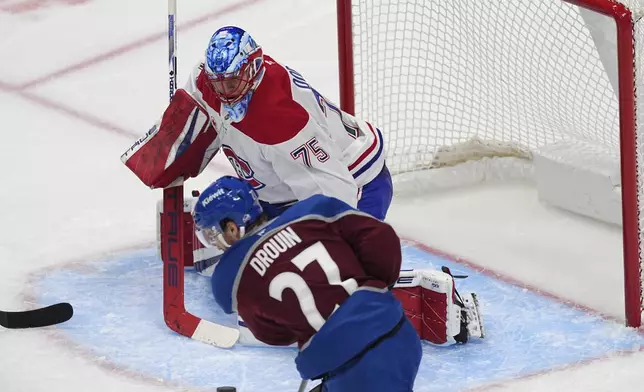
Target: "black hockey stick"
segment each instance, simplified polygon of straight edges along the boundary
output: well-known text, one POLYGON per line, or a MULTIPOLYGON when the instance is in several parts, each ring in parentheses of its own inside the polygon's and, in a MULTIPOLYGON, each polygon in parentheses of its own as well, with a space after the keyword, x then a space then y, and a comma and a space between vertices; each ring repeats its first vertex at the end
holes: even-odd
POLYGON ((43 327, 59 324, 68 321, 73 315, 73 308, 71 304, 67 303, 60 303, 46 307, 37 309, 13 312, 0 311, 0 326, 11 329, 17 329, 43 327))

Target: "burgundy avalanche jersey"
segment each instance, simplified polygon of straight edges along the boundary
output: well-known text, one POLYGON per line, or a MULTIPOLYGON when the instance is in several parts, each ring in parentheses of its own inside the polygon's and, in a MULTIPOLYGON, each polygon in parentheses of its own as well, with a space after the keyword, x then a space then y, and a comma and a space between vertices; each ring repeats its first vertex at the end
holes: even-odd
POLYGON ((249 182, 258 193, 261 200, 270 203, 280 203, 305 199, 316 194, 335 197, 356 208, 359 193, 358 189, 373 180, 382 170, 385 157, 382 134, 376 127, 341 110, 317 91, 296 71, 276 62, 269 56, 265 56, 264 71, 259 85, 252 95, 245 114, 239 121, 233 122, 211 88, 201 64, 194 68, 185 89, 206 108, 218 132, 221 149, 231 163, 239 177, 249 182))
POLYGON ((318 331, 337 308, 353 293, 360 290, 386 291, 397 279, 401 264, 401 251, 399 238, 389 225, 353 209, 338 199, 317 195, 297 203, 257 233, 239 241, 224 254, 212 277, 213 291, 218 304, 228 313, 238 312, 256 338, 265 343, 273 345, 287 345, 297 342, 300 348, 318 331))

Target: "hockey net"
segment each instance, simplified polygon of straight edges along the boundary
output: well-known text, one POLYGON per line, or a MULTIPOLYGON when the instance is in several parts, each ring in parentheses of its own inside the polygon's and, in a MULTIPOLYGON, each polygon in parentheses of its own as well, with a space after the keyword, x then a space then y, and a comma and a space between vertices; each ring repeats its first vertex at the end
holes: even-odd
MULTIPOLYGON (((644 114, 636 93, 644 90, 644 78, 639 71, 644 43, 643 0, 577 0, 516 0, 511 2, 458 0, 338 0, 338 33, 340 53, 341 103, 344 109, 372 122, 381 128, 386 138, 387 164, 392 172, 402 178, 409 173, 438 171, 442 168, 493 158, 505 158, 526 163, 518 166, 538 176, 532 164, 538 159, 549 164, 551 170, 566 171, 557 165, 572 164, 571 172, 593 167, 617 192, 619 207, 613 223, 622 224, 624 232, 625 298, 627 325, 640 327, 642 315, 642 263, 640 245, 643 241, 640 198, 644 191, 642 163, 644 148, 640 128, 644 114)), ((546 169, 541 176, 546 183, 551 177, 546 169)))

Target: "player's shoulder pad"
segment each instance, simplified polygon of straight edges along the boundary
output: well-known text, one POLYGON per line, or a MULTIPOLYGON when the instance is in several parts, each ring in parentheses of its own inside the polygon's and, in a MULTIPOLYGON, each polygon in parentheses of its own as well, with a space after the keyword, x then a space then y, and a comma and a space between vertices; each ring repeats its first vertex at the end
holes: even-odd
POLYGON ((256 142, 269 145, 276 145, 290 140, 303 130, 309 121, 310 116, 306 109, 293 98, 291 80, 286 68, 269 57, 265 55, 265 73, 261 82, 251 98, 246 115, 242 121, 234 124, 235 127, 256 142))
POLYGON ((336 198, 322 195, 314 195, 297 203, 285 211, 277 220, 276 224, 282 224, 309 216, 315 215, 330 219, 352 213, 359 214, 363 214, 346 203, 336 198))

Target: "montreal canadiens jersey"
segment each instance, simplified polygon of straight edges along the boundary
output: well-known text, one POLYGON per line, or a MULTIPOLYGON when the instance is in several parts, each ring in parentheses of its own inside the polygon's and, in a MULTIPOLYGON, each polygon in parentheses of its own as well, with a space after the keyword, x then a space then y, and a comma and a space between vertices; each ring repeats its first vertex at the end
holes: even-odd
POLYGON ((375 178, 384 166, 383 138, 379 129, 342 111, 313 88, 298 72, 276 62, 271 57, 264 55, 265 70, 261 82, 253 94, 244 117, 239 121, 233 123, 210 87, 202 64, 195 67, 185 88, 192 96, 206 108, 220 134, 221 150, 231 163, 239 177, 248 181, 258 193, 261 200, 270 203, 283 203, 306 199, 312 195, 319 194, 338 198, 356 207, 360 188, 375 178))
POLYGON ((391 226, 353 208, 338 199, 317 195, 295 204, 260 230, 240 240, 225 252, 212 275, 212 288, 218 305, 227 313, 237 312, 257 339, 270 345, 289 345, 297 342, 301 350, 296 363, 302 375, 310 378, 336 368, 356 355, 371 343, 391 330, 403 317, 402 307, 387 289, 398 279, 401 263, 400 240, 391 226))

